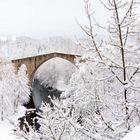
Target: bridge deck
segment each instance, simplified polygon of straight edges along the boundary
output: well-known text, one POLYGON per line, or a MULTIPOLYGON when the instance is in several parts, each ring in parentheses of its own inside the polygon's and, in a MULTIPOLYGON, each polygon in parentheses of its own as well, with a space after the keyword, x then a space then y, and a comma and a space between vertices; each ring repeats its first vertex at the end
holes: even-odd
MULTIPOLYGON (((12 59, 11 61, 15 61, 28 59, 31 58, 39 57, 43 56, 56 54, 65 55, 73 56, 77 57, 81 57, 81 55, 77 54, 72 54, 64 53, 56 52, 52 52, 54 53, 49 53, 36 55, 35 56, 33 55, 34 56, 29 56, 25 57, 12 59)), ((57 56, 56 55, 56 57, 57 57, 57 56)))

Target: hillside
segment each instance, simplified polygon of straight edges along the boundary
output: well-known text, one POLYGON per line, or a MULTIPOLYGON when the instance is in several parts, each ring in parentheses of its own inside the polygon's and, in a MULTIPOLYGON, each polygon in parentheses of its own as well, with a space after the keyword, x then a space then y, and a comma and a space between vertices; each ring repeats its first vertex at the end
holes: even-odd
POLYGON ((53 37, 46 39, 38 40, 40 39, 35 39, 28 37, 23 36, 21 37, 15 37, 7 36, 5 37, 0 37, 0 53, 10 59, 13 59, 25 57, 32 56, 36 55, 49 53, 54 52, 61 52, 73 54, 81 54, 83 50, 81 47, 77 46, 75 42, 70 39, 68 39, 60 37, 53 37))

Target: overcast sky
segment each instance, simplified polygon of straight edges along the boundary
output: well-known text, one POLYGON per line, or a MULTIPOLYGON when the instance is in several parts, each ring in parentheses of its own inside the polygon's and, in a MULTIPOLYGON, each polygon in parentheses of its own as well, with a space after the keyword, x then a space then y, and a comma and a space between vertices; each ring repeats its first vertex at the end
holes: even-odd
MULTIPOLYGON (((81 36, 83 35, 81 30, 78 26, 75 21, 75 17, 76 18, 78 19, 80 23, 85 23, 86 19, 84 13, 84 0, 0 0, 0 35, 4 35, 23 36, 28 36, 36 38, 44 38, 52 36, 61 36, 70 37, 81 36)), ((103 9, 105 8, 99 4, 99 0, 92 0, 94 1, 94 5, 97 15, 97 19, 102 23, 105 21, 106 15, 105 11, 103 9)))
MULTIPOLYGON (((36 38, 44 38, 52 36, 64 36, 69 37, 82 36, 82 34, 81 30, 78 26, 75 21, 76 17, 79 21, 84 23, 86 20, 84 13, 84 0, 0 0, 0 35, 4 36, 6 35, 21 36, 28 36, 36 38)), ((98 7, 99 11, 101 10, 99 5, 95 2, 95 7, 98 7)), ((98 17, 101 18, 100 14, 98 17)))

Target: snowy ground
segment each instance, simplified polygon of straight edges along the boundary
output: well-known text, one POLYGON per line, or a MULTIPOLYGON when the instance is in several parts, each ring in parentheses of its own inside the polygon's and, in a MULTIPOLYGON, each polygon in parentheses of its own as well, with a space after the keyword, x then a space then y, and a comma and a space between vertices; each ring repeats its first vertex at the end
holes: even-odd
MULTIPOLYGON (((13 136, 13 129, 12 131, 13 127, 13 126, 8 123, 10 122, 7 121, 3 121, 5 122, 0 122, 0 140, 24 140, 26 139, 21 139, 17 138, 14 134, 13 136)), ((138 127, 137 127, 131 132, 126 135, 122 140, 140 140, 140 126, 138 127)))
MULTIPOLYGON (((15 140, 20 139, 16 137, 13 133, 13 126, 8 123, 10 122, 5 121, 4 122, 0 122, 0 140, 15 140)), ((24 140, 22 139, 21 139, 19 140, 24 140)))
POLYGON ((13 132, 14 127, 13 123, 16 124, 17 124, 17 122, 18 118, 24 115, 26 109, 24 108, 26 107, 21 106, 17 109, 19 110, 17 114, 14 115, 9 117, 10 118, 3 120, 5 121, 0 121, 0 140, 24 140, 26 139, 21 139, 17 137, 13 134, 14 130, 13 132))
POLYGON ((137 127, 131 132, 126 135, 122 140, 140 140, 140 126, 137 127))
MULTIPOLYGON (((11 121, 6 120, 4 121, 0 121, 0 140, 25 140, 24 138, 20 139, 20 138, 15 136, 13 133, 14 126, 9 122, 11 121)), ((140 140, 140 126, 137 127, 131 132, 126 135, 122 140, 140 140)), ((13 117, 11 115, 11 117, 13 121, 17 119, 18 117, 22 116, 25 110, 25 109, 24 107, 20 107, 20 112, 18 112, 18 114, 13 117)))
POLYGON ((0 139, 3 140, 15 140, 16 139, 14 135, 12 133, 12 127, 6 122, 0 122, 0 139))

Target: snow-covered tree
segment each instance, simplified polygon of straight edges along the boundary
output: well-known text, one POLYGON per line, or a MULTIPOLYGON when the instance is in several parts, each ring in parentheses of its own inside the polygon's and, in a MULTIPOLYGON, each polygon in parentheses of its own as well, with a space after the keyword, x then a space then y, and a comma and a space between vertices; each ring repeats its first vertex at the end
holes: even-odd
POLYGON ((73 76, 71 80, 71 90, 67 91, 68 94, 67 97, 70 97, 70 101, 74 109, 73 114, 77 120, 79 117, 82 122, 83 130, 88 132, 89 136, 97 133, 104 138, 114 139, 118 139, 135 126, 140 122, 140 118, 139 113, 140 106, 139 86, 140 80, 139 75, 140 59, 139 54, 140 50, 139 45, 136 45, 136 42, 131 42, 132 35, 135 31, 134 29, 137 17, 135 8, 137 3, 133 0, 129 1, 123 0, 108 0, 104 3, 102 3, 112 14, 112 16, 108 27, 106 28, 109 34, 110 39, 106 43, 102 42, 100 43, 96 37, 95 26, 98 24, 94 18, 93 13, 89 0, 87 0, 85 8, 86 8, 86 12, 89 23, 89 26, 82 26, 78 23, 81 28, 87 35, 89 41, 87 47, 87 51, 83 58, 78 62, 80 62, 78 71, 73 76))
POLYGON ((68 130, 67 132, 69 126, 68 115, 68 110, 64 110, 66 109, 61 106, 63 106, 62 103, 61 103, 57 100, 53 101, 52 99, 53 104, 53 108, 51 108, 49 104, 44 105, 41 107, 42 113, 40 113, 41 118, 39 118, 39 123, 41 126, 39 131, 40 131, 42 135, 41 134, 42 139, 55 140, 69 139, 69 135, 68 130))
POLYGON ((29 100, 30 94, 30 90, 28 77, 26 72, 27 70, 26 65, 22 64, 18 71, 18 83, 17 90, 15 94, 16 94, 15 107, 16 109, 18 106, 19 105, 23 105, 23 104, 28 102, 29 100))
POLYGON ((17 86, 17 80, 16 76, 14 72, 14 68, 11 62, 8 60, 4 58, 1 58, 0 61, 0 110, 1 114, 0 112, 1 120, 2 120, 7 117, 14 113, 14 106, 15 94, 17 86))

